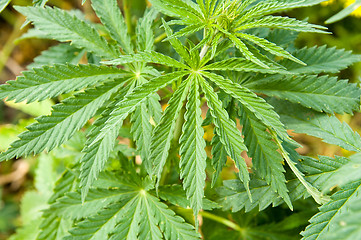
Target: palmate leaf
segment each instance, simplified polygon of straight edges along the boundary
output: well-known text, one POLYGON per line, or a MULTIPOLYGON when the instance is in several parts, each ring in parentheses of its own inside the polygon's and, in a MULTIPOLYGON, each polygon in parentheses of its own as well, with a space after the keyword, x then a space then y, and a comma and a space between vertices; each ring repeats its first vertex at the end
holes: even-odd
POLYGON ((272 100, 271 104, 275 106, 278 113, 280 114, 282 122, 284 122, 288 129, 291 129, 298 133, 303 133, 320 138, 325 142, 330 144, 334 144, 339 146, 345 149, 350 151, 361 152, 361 139, 360 135, 352 130, 350 126, 345 123, 341 123, 336 116, 328 116, 328 115, 312 111, 308 111, 302 107, 295 104, 290 105, 280 101, 272 100))
POLYGON ((208 72, 202 72, 202 74, 213 82, 217 85, 228 94, 229 94, 240 102, 244 108, 248 109, 251 112, 267 127, 274 130, 282 139, 287 139, 289 138, 285 129, 279 118, 278 114, 274 111, 272 106, 268 104, 265 100, 259 97, 248 89, 238 84, 234 83, 230 80, 216 74, 208 72))
POLYGON ((51 47, 47 50, 43 51, 40 55, 33 60, 33 63, 30 64, 26 67, 29 69, 42 67, 46 65, 61 64, 78 64, 80 60, 83 56, 84 54, 84 50, 81 50, 69 44, 63 43, 62 43, 55 46, 51 47))
POLYGON ((114 148, 115 140, 117 138, 119 130, 122 125, 124 119, 138 106, 158 90, 186 74, 186 72, 179 71, 179 72, 169 74, 154 78, 130 91, 123 89, 123 94, 119 94, 124 97, 113 106, 103 116, 96 124, 96 128, 90 133, 90 137, 83 151, 87 152, 81 160, 82 164, 81 173, 81 183, 82 199, 84 200, 89 189, 94 180, 96 179, 100 171, 102 171, 109 157, 111 152, 114 148))
POLYGON ((240 106, 239 113, 241 122, 243 125, 242 131, 245 138, 245 143, 248 149, 247 153, 252 159, 253 166, 257 175, 266 180, 266 181, 284 200, 291 209, 293 209, 291 201, 288 195, 288 190, 286 186, 286 180, 284 174, 285 171, 283 167, 283 159, 281 155, 277 150, 278 148, 277 144, 273 140, 272 135, 267 132, 267 127, 259 121, 257 117, 250 111, 240 106))
MULTIPOLYGON (((258 206, 260 212, 272 204, 272 206, 277 206, 285 202, 272 188, 272 187, 263 180, 254 177, 250 182, 250 189, 252 196, 253 202, 249 201, 247 193, 242 183, 238 180, 227 180, 222 183, 225 185, 217 189, 217 191, 220 196, 219 202, 224 210, 232 210, 234 213, 244 209, 247 213, 258 206)), ((351 161, 346 158, 337 156, 334 158, 323 156, 319 156, 319 160, 312 158, 298 156, 301 160, 297 166, 305 173, 305 179, 313 185, 320 189, 324 189, 325 186, 328 185, 328 181, 333 175, 338 173, 338 170, 344 165, 351 161)), ((310 195, 302 183, 295 177, 287 180, 287 187, 289 191, 289 195, 292 202, 293 202, 301 198, 308 198, 310 195)), ((297 161, 299 159, 292 159, 297 161)))
POLYGON ((307 66, 302 66, 291 61, 285 60, 281 61, 280 64, 286 67, 288 71, 293 72, 299 74, 308 74, 331 73, 338 73, 339 71, 344 69, 356 62, 361 61, 361 55, 352 54, 351 51, 346 51, 343 49, 336 49, 335 47, 329 48, 325 45, 320 47, 303 48, 292 53, 293 56, 299 59, 307 64, 307 66))
POLYGON ((0 13, 4 10, 11 1, 12 0, 3 0, 5 1, 1 1, 0 6, 0 13))
POLYGON ((235 123, 229 117, 227 111, 223 108, 222 103, 218 98, 217 94, 213 90, 203 77, 200 81, 203 91, 207 100, 207 105, 209 106, 211 114, 213 118, 213 122, 215 125, 217 134, 226 150, 229 157, 235 162, 236 166, 239 170, 238 174, 240 179, 243 183, 246 189, 249 190, 249 175, 248 168, 246 164, 244 159, 241 157, 241 153, 247 149, 243 142, 243 139, 240 132, 237 128, 235 123))
POLYGON ((179 71, 177 72, 171 73, 154 78, 143 84, 137 87, 132 91, 126 95, 124 99, 117 104, 114 109, 111 113, 108 120, 106 121, 94 140, 90 144, 94 144, 106 136, 108 132, 113 130, 115 128, 120 127, 121 123, 130 113, 134 111, 137 106, 142 102, 146 100, 149 96, 153 95, 155 92, 187 74, 187 72, 183 71, 179 71))
POLYGON ((338 81, 336 77, 310 75, 306 76, 301 76, 293 77, 295 76, 272 77, 264 78, 247 82, 244 86, 256 92, 262 93, 269 96, 278 97, 282 99, 288 100, 294 103, 298 103, 308 108, 311 108, 317 111, 329 113, 337 113, 341 114, 345 113, 352 114, 353 111, 359 109, 361 90, 354 84, 350 84, 345 80, 338 81))
POLYGON ((188 101, 186 106, 185 121, 182 131, 183 131, 180 141, 180 156, 181 154, 180 167, 181 171, 180 176, 183 180, 183 188, 187 191, 187 196, 190 200, 190 207, 193 209, 196 221, 196 227, 198 224, 197 218, 198 212, 203 208, 204 186, 205 188, 206 171, 205 173, 207 155, 205 149, 206 143, 203 137, 204 133, 202 126, 203 120, 201 116, 201 112, 199 95, 199 85, 197 77, 193 76, 188 96, 188 101))
POLYGON ((168 103, 169 104, 165 110, 164 114, 163 114, 159 123, 155 128, 152 135, 150 151, 151 153, 149 160, 149 162, 145 165, 150 176, 157 176, 157 187, 160 180, 164 165, 168 157, 172 139, 173 139, 174 131, 177 119, 180 111, 183 106, 183 103, 187 95, 192 81, 192 77, 188 77, 187 80, 183 81, 179 87, 174 93, 168 103))
POLYGON ((124 77, 126 73, 124 70, 110 67, 103 67, 92 65, 66 65, 58 64, 50 67, 48 66, 23 72, 23 76, 18 77, 15 81, 8 81, 7 84, 0 86, 0 98, 10 100, 15 100, 16 102, 20 102, 26 100, 28 103, 36 101, 41 101, 46 99, 55 97, 59 95, 94 85, 99 82, 109 79, 119 79, 124 77))
POLYGON ((346 239, 344 240, 358 239, 361 235, 360 227, 361 207, 359 199, 361 192, 361 182, 360 180, 352 182, 343 187, 342 189, 331 196, 331 201, 319 208, 321 211, 310 219, 310 225, 301 233, 303 236, 302 240, 327 239, 346 239))
MULTIPOLYGON (((175 239, 199 239, 198 234, 195 232, 193 227, 185 222, 157 198, 146 191, 153 186, 146 179, 143 184, 138 185, 123 178, 127 175, 122 174, 118 181, 124 182, 124 186, 117 184, 121 187, 109 191, 109 189, 98 189, 90 190, 93 194, 87 198, 87 200, 82 207, 79 193, 69 193, 64 197, 59 199, 53 208, 57 213, 68 215, 68 210, 78 208, 80 213, 77 213, 77 217, 87 217, 75 225, 73 229, 69 231, 71 235, 64 239, 102 239, 158 239, 175 239), (92 208, 93 210, 92 214, 89 214, 92 208)), ((137 178, 139 177, 134 175, 128 177, 137 178)))
POLYGON ((93 27, 76 17, 63 10, 56 8, 44 7, 46 8, 32 7, 21 7, 17 6, 16 10, 26 16, 28 20, 32 21, 36 27, 38 29, 46 33, 49 37, 62 42, 66 42, 70 41, 77 47, 86 49, 87 51, 95 53, 97 56, 105 58, 115 58, 120 55, 119 51, 113 46, 109 45, 105 39, 99 35, 93 27))
POLYGON ((49 151, 65 142, 67 140, 78 130, 85 125, 88 120, 93 117, 99 108, 124 84, 124 80, 120 80, 118 81, 112 81, 93 89, 90 89, 85 91, 65 100, 60 104, 53 106, 53 110, 51 116, 43 116, 37 119, 37 123, 27 126, 28 130, 20 135, 19 136, 20 139, 11 144, 11 147, 0 155, 0 161, 6 160, 21 156, 27 156, 31 154, 37 154, 41 152, 45 149, 49 151))
POLYGON ((188 68, 185 64, 181 63, 174 59, 160 53, 152 51, 146 51, 142 52, 139 52, 135 54, 127 55, 123 55, 118 58, 114 60, 103 62, 104 64, 113 65, 120 65, 132 63, 137 62, 154 63, 161 64, 167 66, 177 68, 186 69, 188 68))
POLYGON ((110 35, 126 53, 133 53, 133 48, 130 36, 128 35, 127 30, 128 29, 116 0, 109 0, 105 1, 97 0, 92 0, 92 7, 101 21, 104 26, 108 31, 110 35))

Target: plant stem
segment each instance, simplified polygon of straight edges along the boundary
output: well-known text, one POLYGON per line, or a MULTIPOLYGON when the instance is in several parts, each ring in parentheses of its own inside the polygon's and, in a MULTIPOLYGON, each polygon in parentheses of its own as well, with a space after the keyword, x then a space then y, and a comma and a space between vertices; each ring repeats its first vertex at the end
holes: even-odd
POLYGON ((207 218, 220 223, 239 232, 242 233, 243 233, 244 229, 242 228, 237 224, 229 220, 222 217, 220 217, 211 213, 204 211, 200 211, 199 214, 203 217, 207 218))
POLYGON ((123 9, 124 13, 129 35, 132 35, 133 31, 132 24, 131 16, 130 5, 130 0, 123 0, 123 9))
POLYGON ((204 45, 200 53, 200 57, 201 61, 206 54, 209 48, 209 46, 208 45, 204 45))
POLYGON ((166 33, 164 33, 155 38, 154 43, 156 43, 160 42, 167 37, 166 33))
POLYGON ((295 163, 291 160, 287 151, 283 148, 282 144, 277 135, 274 131, 271 131, 274 138, 280 150, 283 157, 286 161, 289 166, 298 179, 304 186, 309 194, 313 197, 316 202, 321 205, 326 203, 330 200, 329 196, 325 195, 324 195, 316 188, 308 182, 306 180, 303 173, 296 167, 295 163))

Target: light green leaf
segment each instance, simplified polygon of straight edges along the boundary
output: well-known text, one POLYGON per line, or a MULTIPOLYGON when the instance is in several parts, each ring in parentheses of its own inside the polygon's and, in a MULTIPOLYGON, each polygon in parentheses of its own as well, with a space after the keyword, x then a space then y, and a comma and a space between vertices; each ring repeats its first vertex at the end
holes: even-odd
POLYGON ((253 62, 249 60, 242 58, 230 58, 228 59, 223 60, 213 63, 209 64, 203 67, 202 69, 207 70, 219 70, 230 71, 251 72, 257 72, 274 74, 279 72, 283 70, 270 66, 267 68, 261 67, 260 65, 253 62))
POLYGON ((251 112, 267 127, 274 130, 282 139, 287 139, 289 138, 285 129, 279 118, 278 114, 274 111, 272 106, 268 104, 265 100, 259 97, 248 89, 238 84, 234 83, 230 80, 216 74, 207 72, 202 72, 202 74, 213 82, 221 88, 228 94, 229 94, 240 102, 244 108, 248 109, 251 112))
MULTIPOLYGON (((274 191, 272 187, 262 180, 254 177, 250 182, 250 189, 252 196, 253 202, 249 201, 247 192, 242 183, 238 180, 227 180, 222 183, 225 185, 217 189, 217 191, 220 196, 219 202, 222 207, 223 205, 223 210, 232 210, 233 212, 237 212, 243 209, 248 212, 257 207, 262 211, 272 204, 274 207, 284 203, 283 199, 274 191)), ((342 157, 337 157, 333 158, 324 156, 319 156, 319 160, 313 158, 300 156, 292 160, 299 161, 298 166, 305 174, 305 179, 313 185, 322 190, 328 183, 329 178, 336 174, 341 167, 350 161, 349 159, 342 157)), ((289 195, 292 202, 293 202, 301 198, 308 198, 310 195, 305 187, 296 177, 293 177, 287 181, 287 187, 289 191, 289 195)))
POLYGON ((187 106, 186 104, 185 122, 182 130, 183 132, 180 139, 180 156, 181 154, 180 167, 181 172, 180 176, 183 180, 183 187, 187 194, 187 198, 190 199, 190 206, 193 210, 196 221, 196 227, 198 224, 197 215, 203 207, 204 187, 205 187, 206 171, 205 173, 207 155, 205 149, 206 143, 203 137, 204 133, 202 126, 203 120, 201 116, 199 85, 197 76, 193 76, 190 80, 192 81, 189 92, 187 106))
POLYGON ((236 36, 249 41, 255 44, 274 55, 285 58, 302 65, 306 65, 305 63, 298 59, 293 56, 281 47, 277 46, 276 44, 272 43, 265 39, 250 34, 240 33, 236 33, 236 36))
POLYGON ((278 97, 285 100, 288 100, 294 103, 298 103, 308 108, 311 108, 317 111, 329 113, 331 114, 335 112, 341 114, 345 113, 352 114, 353 110, 358 110, 360 105, 360 100, 361 90, 354 84, 350 84, 345 80, 338 81, 336 77, 322 76, 309 75, 307 76, 278 76, 265 78, 261 78, 257 80, 253 80, 245 84, 246 87, 256 92, 260 92, 269 96, 278 97))
POLYGON ((62 103, 54 106, 51 116, 43 116, 37 119, 37 122, 29 126, 27 131, 18 136, 20 139, 11 144, 11 147, 0 155, 0 161, 12 159, 12 158, 22 156, 27 156, 31 154, 37 154, 46 149, 49 151, 65 142, 91 118, 102 105, 106 101, 121 87, 124 82, 122 81, 111 81, 97 88, 87 90, 63 101, 62 103))
POLYGON ((348 184, 341 190, 337 192, 331 197, 331 201, 320 208, 320 212, 310 219, 310 225, 301 233, 303 236, 302 240, 317 239, 346 239, 344 240, 358 239, 361 235, 360 227, 361 207, 359 199, 361 192, 361 182, 360 180, 353 182, 348 184))
POLYGON ((186 19, 187 21, 196 22, 200 21, 202 18, 202 13, 198 5, 196 4, 191 0, 150 0, 150 3, 157 9, 161 12, 169 16, 178 17, 186 19))
POLYGON ((150 146, 152 130, 153 130, 151 123, 150 124, 151 117, 149 113, 145 102, 142 102, 135 110, 131 117, 131 121, 132 123, 131 128, 131 132, 136 143, 136 147, 140 155, 143 162, 147 162, 148 160, 147 159, 149 156, 150 151, 149 150, 150 146))
POLYGON ((158 14, 158 12, 153 8, 151 8, 146 10, 143 17, 139 19, 136 27, 137 43, 137 49, 140 51, 149 51, 153 50, 154 46, 154 34, 152 26, 153 22, 154 21, 158 14))
POLYGON ((343 49, 337 49, 334 47, 328 49, 326 45, 319 47, 303 48, 292 53, 292 55, 307 64, 307 66, 302 66, 293 62, 288 60, 284 60, 279 63, 286 67, 288 71, 293 72, 299 74, 308 74, 331 73, 338 73, 339 71, 344 69, 356 62, 361 61, 361 55, 356 55, 351 53, 351 51, 346 51, 343 49))
POLYGON ((200 82, 204 93, 207 100, 207 105, 209 106, 211 114, 213 118, 213 122, 215 125, 217 134, 220 138, 220 140, 225 148, 228 154, 235 163, 237 168, 240 170, 238 174, 246 189, 249 190, 249 175, 248 168, 244 160, 241 156, 242 151, 248 150, 247 149, 243 142, 243 139, 240 132, 237 128, 235 123, 229 117, 227 111, 223 108, 222 103, 218 98, 217 94, 213 90, 209 84, 208 84, 204 78, 200 82))
POLYGON ((280 102, 272 101, 271 104, 277 106, 277 110, 280 114, 282 122, 284 122, 288 129, 291 129, 298 133, 303 133, 320 138, 325 142, 330 144, 334 144, 339 146, 347 150, 352 151, 361 152, 361 138, 358 133, 353 131, 350 126, 345 123, 341 123, 335 116, 329 116, 325 114, 314 112, 312 111, 304 112, 308 110, 294 104, 290 106, 290 104, 285 105, 284 103, 280 102))
POLYGON ((84 54, 84 50, 81 50, 69 44, 60 44, 49 48, 49 49, 42 52, 40 56, 36 57, 33 61, 35 61, 27 66, 28 69, 36 68, 40 68, 46 65, 61 64, 78 64, 80 60, 83 56, 84 54))
POLYGON ((33 22, 37 29, 46 33, 49 37, 62 42, 66 42, 71 41, 74 46, 79 48, 83 48, 90 52, 94 52, 97 56, 107 58, 114 58, 119 56, 120 52, 115 47, 108 44, 104 38, 99 35, 93 27, 76 17, 63 10, 56 8, 44 7, 46 8, 32 7, 22 7, 16 6, 16 10, 25 15, 27 19, 33 22))
POLYGON ((288 190, 286 186, 286 180, 284 174, 285 171, 283 167, 283 159, 281 155, 278 151, 278 146, 273 140, 272 135, 267 132, 267 127, 259 121, 253 112, 241 106, 239 112, 241 124, 243 125, 242 132, 244 136, 245 143, 248 149, 247 155, 252 158, 252 162, 255 173, 263 179, 265 179, 267 183, 271 185, 272 189, 280 195, 291 209, 293 209, 291 201, 288 195, 288 190))
POLYGON ((92 6, 104 26, 108 31, 111 37, 117 42, 124 52, 129 53, 133 53, 133 47, 130 36, 128 34, 128 29, 118 5, 117 0, 109 0, 105 1, 99 0, 92 0, 92 6))
POLYGON ((176 121, 178 117, 184 101, 186 97, 190 87, 192 78, 190 77, 184 81, 174 93, 168 103, 169 104, 165 110, 158 125, 154 129, 151 140, 151 145, 150 149, 151 153, 149 160, 149 162, 145 165, 148 172, 151 176, 157 176, 157 186, 161 178, 161 174, 169 154, 170 145, 173 138, 176 121))
POLYGON ((326 32, 322 30, 326 30, 328 28, 318 25, 316 25, 312 24, 292 18, 276 16, 268 16, 249 22, 243 23, 235 29, 237 30, 235 31, 239 31, 247 29, 256 28, 265 28, 280 29, 284 29, 292 31, 303 32, 309 32, 326 33, 326 32))
POLYGON ((143 52, 139 52, 135 54, 127 55, 123 55, 118 58, 114 60, 102 62, 103 63, 109 65, 122 65, 130 63, 139 62, 154 63, 161 64, 166 66, 185 69, 185 68, 189 68, 186 65, 181 63, 174 59, 160 53, 152 51, 147 51, 143 52))
POLYGON ((51 67, 47 66, 41 68, 23 72, 23 76, 18 77, 15 81, 9 81, 5 84, 0 86, 0 98, 10 100, 15 100, 16 102, 20 102, 26 100, 28 103, 36 101, 40 101, 77 90, 94 85, 99 82, 109 79, 119 79, 124 77, 126 72, 124 70, 113 67, 104 67, 92 65, 55 65, 51 67))

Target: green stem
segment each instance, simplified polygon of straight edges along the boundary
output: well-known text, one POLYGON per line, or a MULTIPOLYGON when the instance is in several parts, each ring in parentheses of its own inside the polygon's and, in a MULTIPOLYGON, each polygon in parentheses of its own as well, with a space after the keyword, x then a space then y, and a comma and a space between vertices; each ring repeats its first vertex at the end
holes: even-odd
POLYGON ((211 213, 204 211, 200 211, 199 213, 202 217, 207 218, 220 223, 239 232, 242 233, 246 230, 242 228, 237 224, 229 220, 222 217, 220 217, 211 213))
POLYGON ((131 13, 130 8, 131 10, 130 4, 130 0, 123 0, 123 9, 128 30, 128 34, 131 35, 133 34, 133 29, 132 24, 131 13))
POLYGON ((167 37, 166 33, 164 33, 155 38, 154 43, 156 43, 160 42, 167 37))
POLYGON ((286 161, 289 166, 298 179, 304 186, 309 194, 313 197, 316 202, 321 205, 326 203, 330 200, 329 196, 325 195, 322 194, 318 189, 308 182, 306 180, 303 173, 297 168, 295 164, 290 158, 288 152, 284 149, 280 140, 277 135, 274 131, 271 131, 272 134, 280 150, 283 157, 286 161))

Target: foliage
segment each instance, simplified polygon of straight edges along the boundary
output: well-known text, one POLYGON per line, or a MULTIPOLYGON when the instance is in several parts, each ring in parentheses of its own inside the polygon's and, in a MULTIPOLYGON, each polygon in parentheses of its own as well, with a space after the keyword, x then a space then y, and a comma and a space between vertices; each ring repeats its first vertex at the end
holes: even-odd
POLYGON ((221 236, 211 230, 211 225, 201 224, 200 218, 213 220, 235 231, 220 230, 232 239, 287 239, 286 232, 305 226, 305 221, 296 221, 297 216, 309 217, 314 213, 297 207, 297 200, 311 198, 321 206, 320 212, 310 219, 311 224, 301 233, 306 239, 321 237, 354 239, 360 234, 358 194, 361 178, 352 167, 359 162, 356 154, 353 158, 321 156, 317 159, 300 155, 294 150, 300 146, 289 134, 289 129, 317 137, 328 143, 337 145, 349 151, 361 152, 360 136, 345 123, 341 123, 334 114, 351 114, 359 109, 361 91, 356 84, 336 78, 334 74, 361 60, 361 56, 344 50, 326 46, 297 49, 291 47, 298 32, 328 33, 325 27, 288 17, 271 15, 276 13, 317 4, 323 1, 258 0, 166 0, 150 0, 151 6, 134 25, 126 1, 123 2, 124 18, 116 0, 103 1, 91 0, 91 4, 102 25, 92 23, 76 13, 45 5, 46 1, 35 1, 33 7, 14 7, 35 26, 27 36, 37 33, 43 38, 56 40, 61 43, 44 52, 17 79, 0 86, 0 98, 10 101, 31 103, 66 96, 61 102, 53 106, 50 114, 38 117, 0 157, 0 161, 40 154, 38 169, 37 192, 29 192, 23 199, 23 218, 28 220, 12 239, 46 239, 200 239, 199 227, 210 240, 221 236), (269 205, 278 206, 283 203, 296 214, 279 219, 273 225, 267 222, 250 231, 244 231, 239 220, 233 221, 213 214, 221 210, 236 212, 242 209, 248 212, 257 207, 263 212, 269 205), (51 164, 55 160, 42 152, 57 151, 63 144, 81 146, 70 154, 72 161, 55 184, 54 176, 58 174, 51 164), (225 180, 222 187, 217 179, 227 163, 227 157, 231 160, 237 179, 225 180), (213 139, 207 142, 204 136, 206 127, 213 130, 213 139), (340 191, 331 192, 329 179, 334 179, 340 191), (129 138, 130 146, 125 146, 119 142, 120 137, 129 138), (42 215, 31 215, 30 209, 43 209, 42 215), (343 172, 355 172, 349 178, 340 180, 343 172), (208 176, 212 177, 212 187, 217 186, 216 194, 208 184, 208 176), (47 201, 36 201, 42 193, 47 201), (290 220, 294 225, 279 228, 290 220), (212 160, 207 153, 207 147, 211 147, 212 160), (208 161, 214 170, 212 175, 209 170, 208 161), (163 112, 161 103, 167 105, 163 112), (29 202, 36 202, 34 206, 29 206, 29 202), (160 48, 169 43, 168 48, 160 48))

